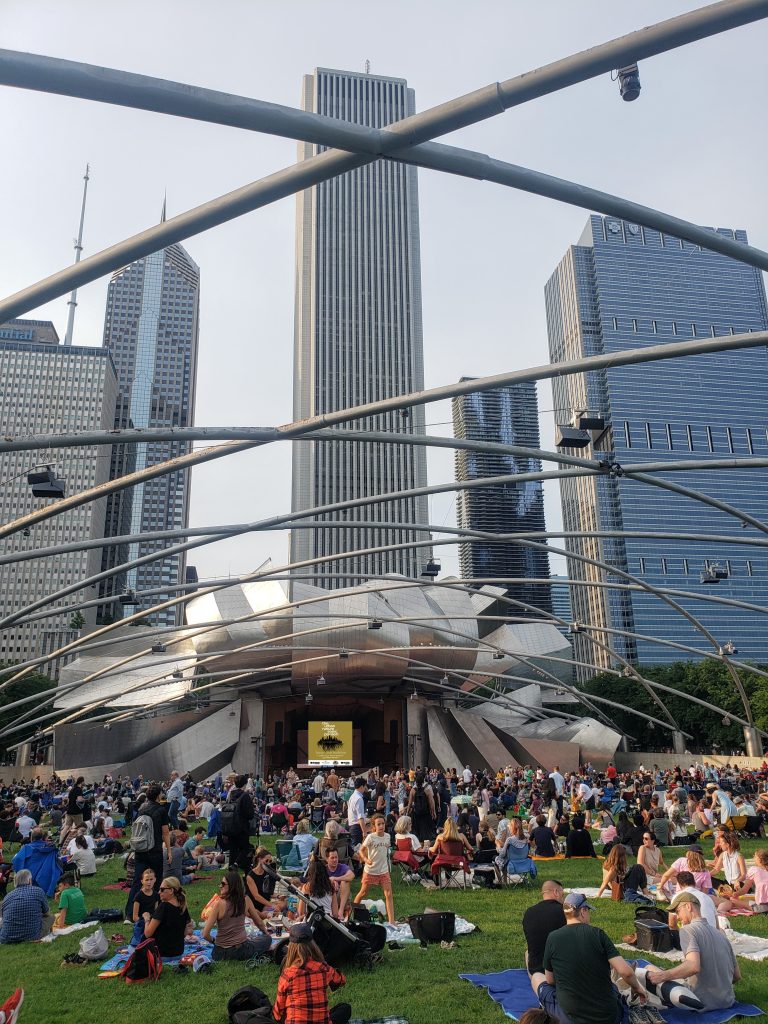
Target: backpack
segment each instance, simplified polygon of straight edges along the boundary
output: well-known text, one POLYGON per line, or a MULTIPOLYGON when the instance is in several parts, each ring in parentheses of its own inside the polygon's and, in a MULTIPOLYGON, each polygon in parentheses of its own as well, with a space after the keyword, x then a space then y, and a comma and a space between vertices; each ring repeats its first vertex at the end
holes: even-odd
POLYGON ((163 966, 162 961, 157 944, 154 939, 146 939, 135 947, 128 960, 119 975, 128 983, 140 983, 159 979, 163 966))
MULTIPOLYGON (((240 1024, 240 1019, 247 1019, 247 1014, 267 1011, 264 1015, 266 1020, 270 1020, 272 1011, 271 1002, 264 992, 253 986, 247 986, 237 990, 228 1001, 227 1010, 230 1024, 240 1024)), ((254 1015, 254 1020, 260 1019, 254 1015)))
POLYGON ((414 815, 422 815, 427 813, 429 808, 427 796, 423 787, 417 786, 414 791, 413 808, 414 815))
POLYGON ((220 829, 223 836, 231 837, 239 835, 244 831, 240 805, 243 796, 242 792, 234 801, 228 800, 220 807, 220 829))
POLYGON ((155 844, 154 819, 148 814, 144 813, 139 815, 133 823, 131 832, 130 845, 132 851, 136 853, 145 853, 151 850, 155 844))

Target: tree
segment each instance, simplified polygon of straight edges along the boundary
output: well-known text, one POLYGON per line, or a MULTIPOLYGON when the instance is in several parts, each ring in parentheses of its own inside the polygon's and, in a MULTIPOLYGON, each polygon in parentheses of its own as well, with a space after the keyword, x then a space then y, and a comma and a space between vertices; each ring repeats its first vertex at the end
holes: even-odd
POLYGON ((85 618, 81 611, 77 610, 71 617, 69 625, 71 630, 80 631, 85 624, 85 618))
MULTIPOLYGON (((0 731, 9 725, 19 716, 36 706, 32 703, 5 711, 4 707, 20 699, 43 693, 55 687, 56 683, 48 677, 38 673, 30 673, 29 675, 0 691, 0 731)), ((8 747, 26 739, 33 735, 36 730, 36 726, 29 726, 9 736, 0 739, 0 751, 5 753, 8 747)), ((13 666, 3 666, 4 670, 13 666)))
MULTIPOLYGON (((657 690, 657 695, 683 731, 693 738, 687 742, 691 748, 710 752, 715 746, 725 751, 742 748, 744 744, 741 726, 733 721, 732 716, 745 717, 742 701, 726 666, 718 660, 704 658, 699 661, 677 662, 662 666, 638 667, 639 673, 650 681, 658 682, 675 690, 676 695, 657 690), (712 711, 691 701, 690 697, 702 699, 723 709, 724 714, 712 711)), ((600 674, 579 687, 586 693, 606 698, 664 721, 665 714, 635 679, 600 674)), ((604 708, 621 731, 632 737, 641 750, 672 745, 669 732, 625 711, 604 708)), ((768 731, 768 680, 752 670, 737 669, 749 701, 756 727, 768 731)), ((578 713, 584 715, 590 713, 582 708, 578 713)))

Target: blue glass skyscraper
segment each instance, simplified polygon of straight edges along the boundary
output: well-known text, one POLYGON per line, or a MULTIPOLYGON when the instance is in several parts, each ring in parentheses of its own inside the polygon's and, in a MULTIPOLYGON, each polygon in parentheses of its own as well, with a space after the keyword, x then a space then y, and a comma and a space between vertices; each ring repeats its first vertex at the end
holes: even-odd
MULTIPOLYGON (((545 287, 551 362, 694 338, 767 330, 768 323, 765 292, 760 273, 752 267, 659 232, 608 217, 592 216, 578 244, 570 248, 545 287)), ((724 539, 704 541, 633 537, 572 539, 568 550, 606 562, 665 592, 680 591, 674 598, 706 626, 720 644, 733 641, 740 658, 768 663, 768 638, 765 615, 707 601, 711 595, 768 606, 768 559, 763 548, 743 544, 756 534, 733 516, 695 500, 629 478, 600 475, 561 481, 564 528, 577 531, 651 531, 717 535, 724 539), (707 582, 712 564, 719 565, 721 579, 714 585, 707 582)), ((696 356, 565 377, 552 382, 556 422, 569 423, 574 413, 588 408, 604 415, 607 430, 578 454, 633 464, 768 455, 766 408, 768 352, 763 348, 696 356)), ((712 651, 712 644, 677 610, 648 593, 584 586, 571 588, 574 619, 600 629, 637 633, 639 639, 619 633, 591 633, 610 648, 602 652, 583 634, 575 635, 576 660, 608 666, 612 650, 642 664, 657 664, 696 656, 646 637, 712 651)), ((768 518, 768 491, 764 470, 739 467, 721 470, 700 469, 658 475, 726 502, 765 522, 768 518)), ((611 573, 569 558, 569 577, 603 584, 621 581, 611 573)), ((724 235, 746 243, 746 232, 718 229, 724 235)), ((594 671, 582 666, 578 676, 588 678, 594 671)))
MULTIPOLYGON (((538 408, 535 382, 526 382, 484 392, 457 396, 452 403, 454 434, 457 439, 539 448, 538 408)), ((548 579, 550 562, 545 551, 507 541, 498 542, 463 542, 458 549, 462 578, 485 578, 520 579, 520 583, 507 583, 507 593, 512 598, 546 612, 552 611, 550 588, 547 583, 527 583, 526 579, 548 579)), ((545 528, 542 483, 537 480, 462 490, 457 492, 457 521, 460 528, 492 533, 543 532, 545 528)), ((457 449, 455 457, 456 480, 462 482, 481 478, 541 471, 541 460, 512 454, 457 449)), ((527 615, 526 610, 506 606, 511 616, 527 615)))

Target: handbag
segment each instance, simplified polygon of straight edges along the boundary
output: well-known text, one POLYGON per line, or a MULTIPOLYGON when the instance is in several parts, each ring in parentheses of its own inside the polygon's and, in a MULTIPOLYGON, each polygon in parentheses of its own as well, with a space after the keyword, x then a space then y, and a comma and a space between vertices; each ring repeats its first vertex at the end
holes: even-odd
POLYGON ((624 887, 622 882, 614 881, 610 883, 611 891, 611 899, 614 901, 621 902, 624 898, 624 887))
POLYGON ((109 952, 109 944, 103 929, 99 928, 96 931, 82 939, 79 944, 79 952, 80 956, 87 960, 96 961, 105 959, 109 952))

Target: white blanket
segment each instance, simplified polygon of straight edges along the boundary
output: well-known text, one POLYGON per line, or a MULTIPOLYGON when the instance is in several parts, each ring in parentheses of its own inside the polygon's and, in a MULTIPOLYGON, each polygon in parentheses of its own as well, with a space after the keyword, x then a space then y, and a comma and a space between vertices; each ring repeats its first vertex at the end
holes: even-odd
POLYGON ((52 933, 46 936, 40 941, 46 943, 52 942, 57 938, 77 931, 101 925, 103 925, 103 922, 97 921, 90 921, 54 929, 52 933))
MULTIPOLYGON (((383 924, 387 932, 387 942, 396 941, 400 943, 414 943, 418 941, 413 935, 410 927, 407 922, 393 925, 387 923, 383 924)), ((456 915, 455 922, 455 936, 468 934, 475 930, 476 926, 472 923, 456 915)))
MULTIPOLYGON (((768 958, 768 939, 762 937, 749 935, 727 928, 723 933, 730 941, 737 956, 753 961, 761 961, 768 958)), ((681 950, 671 950, 666 952, 653 951, 652 955, 672 961, 680 961, 684 958, 681 950)), ((619 948, 633 951, 636 954, 645 955, 647 951, 639 950, 634 946, 623 943, 618 943, 619 948)))

